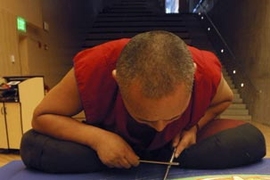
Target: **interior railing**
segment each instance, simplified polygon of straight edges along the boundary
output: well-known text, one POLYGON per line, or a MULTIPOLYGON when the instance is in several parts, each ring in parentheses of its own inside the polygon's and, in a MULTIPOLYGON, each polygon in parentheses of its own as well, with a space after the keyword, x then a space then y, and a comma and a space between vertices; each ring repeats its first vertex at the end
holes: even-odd
POLYGON ((218 37, 217 38, 221 41, 222 45, 221 44, 222 48, 220 48, 220 53, 225 53, 226 50, 229 54, 230 54, 231 58, 235 59, 235 56, 233 52, 220 32, 212 20, 209 16, 208 13, 214 6, 214 2, 213 0, 209 1, 205 0, 200 0, 198 4, 197 4, 193 10, 193 13, 197 13, 200 17, 202 21, 203 19, 204 21, 205 17, 207 22, 203 22, 205 23, 203 24, 207 26, 207 32, 214 31, 218 37), (211 4, 208 3, 212 2, 211 3, 211 4))

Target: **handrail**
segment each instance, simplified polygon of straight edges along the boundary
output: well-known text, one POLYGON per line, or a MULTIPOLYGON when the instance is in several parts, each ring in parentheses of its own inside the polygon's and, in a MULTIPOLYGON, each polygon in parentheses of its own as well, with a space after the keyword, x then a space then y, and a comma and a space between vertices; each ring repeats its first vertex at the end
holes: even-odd
MULTIPOLYGON (((236 58, 234 54, 225 40, 218 29, 217 28, 216 26, 208 15, 206 11, 204 11, 204 14, 211 25, 214 29, 221 40, 222 42, 225 46, 232 57, 233 59, 237 59, 236 58)), ((203 1, 205 0, 200 0, 203 1)))
MULTIPOLYGON (((202 4, 206 1, 204 0, 200 0, 196 6, 195 7, 193 11, 193 13, 197 12, 199 9, 203 11, 203 13, 206 17, 208 21, 214 29, 222 42, 225 46, 233 59, 237 59, 236 58, 233 52, 225 40, 216 26, 213 22, 211 18, 209 17, 206 9, 204 5, 202 4)), ((202 12, 198 12, 199 14, 202 12)))
POLYGON ((200 5, 201 7, 202 5, 205 0, 200 0, 193 10, 193 13, 196 13, 197 9, 199 9, 200 5))

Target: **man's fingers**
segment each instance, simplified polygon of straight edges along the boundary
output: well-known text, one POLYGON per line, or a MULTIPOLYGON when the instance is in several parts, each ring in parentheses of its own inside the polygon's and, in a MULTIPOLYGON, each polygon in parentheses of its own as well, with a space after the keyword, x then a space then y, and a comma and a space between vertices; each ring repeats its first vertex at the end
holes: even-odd
POLYGON ((173 148, 177 147, 178 143, 179 145, 180 139, 180 134, 178 134, 173 140, 172 146, 173 148))
POLYGON ((122 159, 119 163, 119 164, 121 167, 119 168, 126 168, 127 169, 131 167, 132 166, 125 157, 124 159, 122 159))
POLYGON ((138 166, 139 164, 139 158, 136 154, 132 153, 130 154, 128 155, 130 156, 126 156, 126 159, 130 165, 134 166, 138 166))
POLYGON ((111 161, 112 166, 116 168, 125 168, 127 169, 132 167, 133 166, 138 166, 139 164, 139 158, 135 153, 134 155, 133 151, 131 152, 126 152, 126 155, 121 157, 116 158, 112 163, 111 161))
POLYGON ((175 158, 178 158, 179 156, 185 148, 187 148, 189 143, 182 139, 177 146, 175 150, 175 158))

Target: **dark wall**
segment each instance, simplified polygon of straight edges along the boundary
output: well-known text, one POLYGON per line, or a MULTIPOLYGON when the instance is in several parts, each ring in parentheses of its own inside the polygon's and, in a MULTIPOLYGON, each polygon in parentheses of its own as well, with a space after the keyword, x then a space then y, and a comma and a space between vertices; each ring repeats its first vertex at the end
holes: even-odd
POLYGON ((42 41, 48 45, 48 49, 45 54, 42 55, 46 65, 46 67, 42 67, 48 84, 51 87, 58 83, 66 73, 72 66, 73 64, 72 60, 75 54, 81 50, 84 39, 86 37, 86 33, 92 25, 98 13, 102 11, 104 7, 107 7, 119 0, 77 0, 79 1, 71 0, 41 0, 42 12, 43 21, 47 22, 49 25, 49 31, 42 36, 42 41))
POLYGON ((103 1, 97 0, 82 0, 78 1, 70 0, 43 0, 42 3, 43 13, 43 17, 44 21, 49 22, 50 28, 54 33, 50 35, 54 35, 58 37, 65 36, 61 39, 68 43, 62 43, 65 44, 70 44, 78 42, 86 34, 84 34, 87 30, 92 24, 97 14, 102 10, 103 6, 103 1))
POLYGON ((266 124, 270 124, 269 116, 270 118, 270 103, 269 105, 270 97, 270 53, 269 49, 270 45, 270 4, 269 0, 253 1, 255 0, 243 0, 239 1, 231 0, 219 0, 216 4, 214 8, 209 14, 215 24, 231 49, 236 59, 230 58, 230 60, 226 59, 225 62, 230 69, 230 73, 234 79, 245 101, 248 105, 253 118, 253 120, 265 123, 266 124), (237 70, 235 75, 231 73, 233 69, 237 70), (244 83, 244 87, 240 87, 242 83, 244 83))

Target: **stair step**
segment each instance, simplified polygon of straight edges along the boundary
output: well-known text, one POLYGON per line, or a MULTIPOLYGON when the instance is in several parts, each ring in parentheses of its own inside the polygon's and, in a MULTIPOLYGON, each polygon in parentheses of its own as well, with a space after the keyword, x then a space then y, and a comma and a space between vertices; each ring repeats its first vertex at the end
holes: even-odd
POLYGON ((233 84, 229 84, 229 87, 232 89, 236 89, 235 85, 233 84))
POLYGON ((234 85, 233 81, 229 78, 225 78, 225 79, 229 85, 234 85))
POLYGON ((241 99, 240 94, 236 93, 234 93, 233 96, 233 98, 237 99, 241 99))
POLYGON ((231 88, 232 92, 235 94, 239 93, 238 92, 238 89, 234 88, 231 88))
POLYGON ((228 119, 243 120, 250 120, 253 118, 249 115, 240 116, 234 115, 220 115, 219 118, 224 119, 228 119))
MULTIPOLYGON (((100 40, 105 39, 110 40, 122 38, 130 38, 138 34, 137 32, 135 33, 136 32, 130 33, 120 33, 122 32, 109 33, 103 32, 105 33, 94 33, 96 34, 92 33, 87 35, 86 40, 98 40, 98 39, 100 40)), ((174 33, 183 39, 188 39, 189 37, 189 33, 185 32, 181 32, 177 33, 174 33)))
POLYGON ((227 75, 224 76, 223 74, 223 76, 226 81, 230 81, 233 82, 233 81, 230 76, 225 76, 227 75))
POLYGON ((240 98, 234 98, 232 102, 233 103, 237 103, 235 104, 239 103, 243 103, 243 100, 240 98))
POLYGON ((99 15, 99 16, 104 17, 104 16, 107 17, 105 16, 114 17, 122 17, 120 16, 124 17, 122 16, 130 17, 143 16, 147 17, 148 16, 156 16, 156 14, 152 12, 124 12, 126 13, 122 12, 111 12, 107 11, 109 12, 105 12, 99 15))
POLYGON ((131 17, 127 16, 111 17, 103 16, 105 17, 97 17, 97 20, 96 18, 95 23, 104 22, 139 22, 137 21, 144 22, 181 22, 179 23, 185 22, 181 16, 174 18, 170 18, 166 16, 129 16, 131 17))
POLYGON ((111 13, 118 14, 131 14, 129 13, 136 14, 142 14, 140 13, 147 14, 152 14, 155 12, 149 11, 149 10, 145 8, 135 9, 127 8, 129 9, 112 9, 105 12, 107 14, 111 13))
POLYGON ((249 115, 249 111, 246 109, 227 109, 221 114, 226 115, 249 115))
MULTIPOLYGON (((100 44, 104 43, 108 41, 108 39, 103 39, 99 40, 86 40, 84 43, 83 48, 88 48, 93 47, 100 44)), ((190 44, 191 40, 189 39, 183 39, 186 44, 190 44)))
POLYGON ((90 29, 89 33, 98 33, 98 32, 102 33, 107 32, 107 33, 118 32, 127 32, 129 33, 134 32, 138 32, 136 33, 142 32, 154 30, 165 30, 173 32, 187 32, 187 31, 186 27, 162 27, 154 26, 151 26, 147 27, 128 27, 122 28, 116 27, 100 28, 96 28, 90 29))
POLYGON ((141 17, 148 18, 148 17, 152 18, 156 18, 156 19, 160 18, 164 18, 172 20, 175 19, 179 19, 180 16, 181 18, 181 14, 170 14, 158 15, 154 13, 147 13, 141 12, 143 13, 102 13, 98 15, 97 19, 106 17, 113 18, 115 17, 122 18, 120 17, 124 18, 137 17, 141 17))
POLYGON ((244 104, 239 104, 233 103, 235 104, 231 104, 228 108, 229 109, 246 109, 246 105, 244 104))
POLYGON ((138 1, 140 0, 132 1, 123 1, 123 0, 119 3, 115 3, 113 7, 124 6, 124 7, 129 6, 146 6, 146 2, 144 1, 138 1))
POLYGON ((228 81, 230 82, 227 81, 228 84, 231 89, 234 88, 235 88, 235 86, 232 82, 228 81))
POLYGON ((184 22, 180 21, 181 22, 176 21, 172 21, 168 22, 164 21, 165 22, 159 21, 160 22, 150 21, 139 21, 127 22, 129 21, 121 22, 116 22, 112 21, 110 22, 98 22, 94 23, 93 28, 110 27, 147 27, 151 26, 162 27, 166 27, 170 26, 173 27, 177 27, 181 28, 186 26, 185 25, 184 22))

